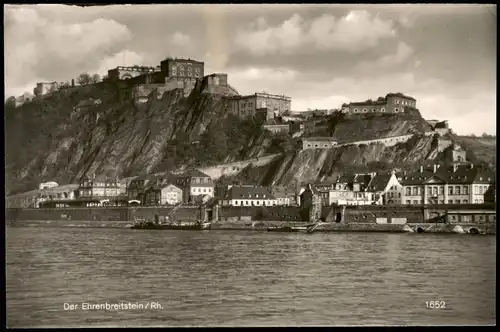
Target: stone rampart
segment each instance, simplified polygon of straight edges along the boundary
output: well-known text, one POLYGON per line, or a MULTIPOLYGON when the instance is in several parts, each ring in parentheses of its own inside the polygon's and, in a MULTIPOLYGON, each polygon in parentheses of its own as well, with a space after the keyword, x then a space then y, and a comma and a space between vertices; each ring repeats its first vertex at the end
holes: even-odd
POLYGON ((244 168, 251 164, 254 166, 263 166, 268 164, 272 162, 272 161, 281 154, 274 154, 272 155, 240 161, 213 166, 202 168, 199 170, 210 176, 214 180, 219 179, 222 175, 229 176, 236 175, 244 168))

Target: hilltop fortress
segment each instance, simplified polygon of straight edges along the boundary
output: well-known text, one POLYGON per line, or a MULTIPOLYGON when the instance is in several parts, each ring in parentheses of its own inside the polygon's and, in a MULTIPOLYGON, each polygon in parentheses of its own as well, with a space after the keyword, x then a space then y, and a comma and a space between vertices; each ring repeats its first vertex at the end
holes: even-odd
POLYGON ((347 104, 343 104, 341 111, 347 115, 351 115, 367 113, 392 113, 390 114, 405 113, 409 109, 416 109, 416 101, 413 97, 407 96, 401 93, 389 93, 384 97, 380 97, 375 101, 369 100, 362 102, 354 102, 347 104))

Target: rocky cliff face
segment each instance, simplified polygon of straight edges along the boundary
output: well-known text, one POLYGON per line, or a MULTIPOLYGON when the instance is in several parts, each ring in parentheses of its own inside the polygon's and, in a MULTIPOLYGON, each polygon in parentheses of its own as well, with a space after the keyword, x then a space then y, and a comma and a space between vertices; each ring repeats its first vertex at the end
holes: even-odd
POLYGON ((332 176, 336 176, 343 172, 357 172, 380 171, 395 167, 410 168, 415 166, 418 162, 425 161, 433 150, 433 137, 420 135, 407 142, 388 147, 382 144, 375 144, 355 146, 345 146, 334 149, 322 149, 298 151, 292 154, 286 154, 280 159, 267 166, 244 170, 237 178, 243 181, 254 181, 264 185, 274 184, 293 187, 296 182, 309 183, 332 176))
POLYGON ((6 108, 6 162, 7 194, 34 189, 40 182, 55 181, 61 184, 75 182, 84 174, 106 172, 123 177, 147 173, 164 172, 182 167, 209 165, 265 155, 271 141, 258 125, 249 120, 242 121, 227 114, 227 103, 221 96, 201 93, 204 87, 199 84, 188 98, 184 98, 182 90, 169 91, 160 98, 154 91, 146 104, 136 104, 132 99, 122 99, 117 87, 109 83, 65 93, 58 93, 15 109, 6 108), (90 98, 99 99, 102 103, 75 111, 74 107, 79 103, 90 98))

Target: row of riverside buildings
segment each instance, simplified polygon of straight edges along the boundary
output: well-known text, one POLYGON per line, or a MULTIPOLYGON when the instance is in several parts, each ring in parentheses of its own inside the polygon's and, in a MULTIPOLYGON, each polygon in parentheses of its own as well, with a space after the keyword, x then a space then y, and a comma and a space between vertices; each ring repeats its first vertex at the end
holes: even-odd
POLYGON ((34 207, 107 206, 125 206, 129 205, 160 206, 212 204, 223 206, 300 206, 300 196, 308 189, 324 206, 337 205, 393 205, 475 204, 492 203, 496 201, 495 173, 491 170, 469 163, 453 163, 446 166, 434 164, 422 166, 414 172, 391 172, 359 174, 346 174, 309 184, 296 184, 293 188, 282 186, 262 186, 250 184, 216 184, 210 176, 196 169, 179 174, 151 175, 139 176, 125 183, 117 178, 103 175, 97 176, 83 177, 76 189, 63 185, 57 194, 58 187, 56 183, 40 190, 34 207))

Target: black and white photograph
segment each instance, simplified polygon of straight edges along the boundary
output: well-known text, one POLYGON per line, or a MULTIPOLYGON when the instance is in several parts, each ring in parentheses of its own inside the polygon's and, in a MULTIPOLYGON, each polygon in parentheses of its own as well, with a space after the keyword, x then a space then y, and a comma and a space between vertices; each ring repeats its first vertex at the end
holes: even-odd
POLYGON ((4 4, 5 287, 7 328, 219 327, 496 326, 496 112, 497 4, 166 4, 4 4))

